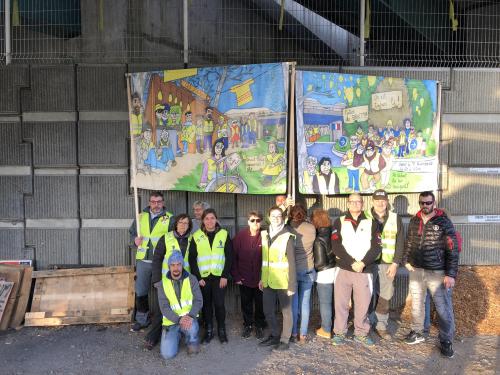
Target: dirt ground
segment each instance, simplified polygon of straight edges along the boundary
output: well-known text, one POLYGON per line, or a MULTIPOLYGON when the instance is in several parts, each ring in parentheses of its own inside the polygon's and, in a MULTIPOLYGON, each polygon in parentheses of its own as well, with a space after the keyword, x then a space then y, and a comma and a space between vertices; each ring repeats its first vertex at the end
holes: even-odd
POLYGON ((333 347, 328 340, 314 337, 305 345, 293 344, 288 352, 275 352, 258 346, 255 337, 244 339, 240 337, 241 323, 235 316, 228 321, 229 344, 221 345, 217 339, 202 347, 201 353, 195 356, 188 356, 183 346, 177 357, 167 363, 161 357, 157 346, 151 352, 143 348, 143 333, 130 333, 128 324, 75 326, 52 328, 24 328, 18 331, 10 331, 0 334, 0 374, 171 374, 175 373, 200 374, 371 374, 500 374, 499 351, 500 338, 496 336, 477 336, 458 338, 455 343, 455 356, 452 360, 441 357, 437 344, 437 332, 433 331, 427 342, 414 346, 407 345, 400 341, 409 328, 404 325, 398 328, 392 341, 378 341, 375 347, 367 348, 352 341, 342 347, 333 347))

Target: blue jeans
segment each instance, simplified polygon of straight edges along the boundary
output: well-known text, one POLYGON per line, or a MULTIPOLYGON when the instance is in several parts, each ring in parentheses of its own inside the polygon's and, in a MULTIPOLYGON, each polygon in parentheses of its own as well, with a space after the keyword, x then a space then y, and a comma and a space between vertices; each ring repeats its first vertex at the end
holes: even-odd
POLYGON ((297 273, 297 293, 293 294, 292 305, 293 322, 292 329, 292 335, 297 335, 299 317, 300 319, 300 335, 307 336, 309 319, 311 307, 311 291, 315 279, 316 271, 313 269, 301 271, 297 273))
POLYGON ((160 351, 163 358, 168 359, 175 357, 178 352, 179 342, 182 334, 185 336, 185 344, 188 346, 198 346, 198 337, 199 327, 197 319, 193 319, 191 328, 188 330, 182 330, 179 324, 176 324, 168 327, 164 327, 163 330, 161 340, 160 351))
POLYGON ((321 322, 321 328, 326 332, 332 332, 332 304, 333 288, 333 284, 316 283, 320 308, 321 322))
POLYGON ((424 329, 425 311, 425 299, 428 290, 436 308, 439 318, 439 341, 453 341, 455 328, 454 315, 451 297, 451 291, 445 289, 443 282, 444 276, 444 271, 439 271, 427 270, 419 268, 415 268, 414 272, 410 272, 410 282, 409 287, 412 298, 412 330, 422 333, 424 329))

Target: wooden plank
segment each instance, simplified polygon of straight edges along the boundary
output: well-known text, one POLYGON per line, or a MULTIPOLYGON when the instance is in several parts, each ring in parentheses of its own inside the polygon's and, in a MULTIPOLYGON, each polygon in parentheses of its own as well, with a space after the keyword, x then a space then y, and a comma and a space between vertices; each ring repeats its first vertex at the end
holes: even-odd
POLYGON ((32 282, 32 276, 33 268, 25 266, 19 266, 23 269, 23 273, 14 309, 10 322, 9 327, 12 328, 17 328, 21 325, 25 315, 29 300, 31 290, 32 282))
MULTIPOLYGON (((6 308, 14 283, 9 281, 1 280, 0 283, 0 322, 2 321, 6 308)), ((7 318, 6 314, 5 317, 7 318)))
POLYGON ((0 330, 5 330, 9 327, 10 319, 14 310, 14 306, 16 301, 18 288, 19 288, 23 272, 22 268, 14 266, 4 265, 0 265, 0 277, 6 280, 14 283, 8 300, 4 311, 2 320, 0 322, 0 330))
POLYGON ((116 267, 101 267, 89 268, 71 269, 53 270, 37 271, 33 272, 33 278, 40 279, 38 278, 58 277, 78 276, 87 275, 99 275, 106 274, 125 273, 129 273, 134 268, 131 266, 118 266, 116 267))
POLYGON ((126 315, 101 315, 81 317, 62 317, 46 318, 38 319, 25 317, 25 326, 53 326, 66 325, 87 324, 110 323, 131 322, 131 313, 126 315))
MULTIPOLYGON (((44 271, 41 278, 37 277, 31 312, 25 315, 25 325, 55 325, 78 324, 131 321, 134 304, 134 272, 132 267, 110 267, 106 268, 44 271)), ((35 271, 33 275, 39 275, 35 271)))

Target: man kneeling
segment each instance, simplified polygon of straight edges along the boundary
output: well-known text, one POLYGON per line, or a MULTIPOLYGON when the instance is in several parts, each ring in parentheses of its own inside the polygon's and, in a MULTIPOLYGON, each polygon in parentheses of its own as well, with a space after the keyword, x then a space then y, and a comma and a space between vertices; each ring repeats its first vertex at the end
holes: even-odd
POLYGON ((163 330, 161 340, 161 355, 166 359, 171 359, 177 355, 181 335, 185 335, 185 341, 189 355, 199 352, 199 343, 198 336, 199 328, 197 316, 203 305, 203 298, 196 278, 183 269, 184 260, 180 251, 174 251, 170 256, 168 260, 168 272, 164 273, 162 277, 162 281, 154 284, 158 291, 159 306, 163 316, 163 330))

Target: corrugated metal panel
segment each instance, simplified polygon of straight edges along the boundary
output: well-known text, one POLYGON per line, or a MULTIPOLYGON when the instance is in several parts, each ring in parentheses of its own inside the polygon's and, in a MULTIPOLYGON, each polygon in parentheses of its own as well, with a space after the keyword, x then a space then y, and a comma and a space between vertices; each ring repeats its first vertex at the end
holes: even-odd
POLYGON ((265 217, 267 216, 267 212, 275 203, 275 196, 255 195, 236 195, 237 213, 239 217, 245 217, 245 223, 247 213, 251 211, 259 211, 265 217))
POLYGON ((131 251, 129 248, 129 234, 127 229, 98 229, 89 228, 85 229, 81 229, 81 260, 82 264, 101 264, 107 266, 111 266, 130 265, 131 257, 131 251))
POLYGON ((409 275, 405 269, 400 268, 400 269, 395 279, 395 283, 394 294, 390 302, 390 309, 397 309, 400 307, 404 306, 409 292, 409 275))
POLYGON ((500 69, 462 69, 452 69, 453 81, 452 91, 443 91, 443 113, 500 113, 500 98, 498 94, 498 88, 500 85, 500 69))
POLYGON ((19 106, 20 102, 19 97, 19 88, 29 86, 29 67, 22 65, 12 65, 8 66, 0 66, 0 91, 2 94, 2 100, 0 100, 0 113, 21 113, 19 106))
POLYGON ((11 259, 25 259, 24 242, 24 228, 6 229, 2 228, 0 231, 0 259, 8 260, 11 259))
POLYGON ((21 122, 0 122, 0 165, 31 165, 31 157, 30 146, 27 144, 21 144, 22 140, 21 126, 21 122))
POLYGON ((97 110, 104 111, 113 111, 120 110, 127 111, 128 107, 127 102, 125 72, 126 74, 126 65, 78 65, 77 70, 78 92, 78 109, 82 111, 86 110, 91 111, 97 110))
POLYGON ((227 230, 231 238, 236 234, 236 221, 233 219, 219 219, 219 224, 220 222, 221 227, 227 230))
POLYGON ((74 65, 62 65, 54 66, 32 65, 30 75, 30 90, 22 90, 22 110, 28 112, 46 112, 69 111, 74 111, 76 107, 75 92, 74 65))
POLYGON ((487 224, 457 224, 456 227, 460 232, 463 238, 463 250, 460 255, 460 265, 496 265, 500 264, 500 223, 489 223, 487 224))
POLYGON ((442 192, 443 199, 440 206, 446 209, 448 213, 452 215, 499 214, 500 188, 500 174, 475 173, 467 169, 455 168, 448 168, 448 189, 442 192))
POLYGON ((24 217, 24 213, 23 194, 31 192, 31 176, 0 176, 0 219, 15 219, 22 220, 24 217))
POLYGON ((496 123, 443 123, 442 139, 450 140, 449 153, 449 166, 495 166, 499 165, 500 155, 500 149, 498 146, 500 143, 500 124, 496 123))
POLYGON ((129 135, 129 123, 122 121, 80 121, 78 124, 78 160, 80 166, 94 165, 113 166, 128 166, 129 162, 128 151, 129 145, 127 139, 129 135))
POLYGON ((34 176, 34 187, 33 195, 25 198, 26 217, 34 219, 43 218, 78 218, 78 213, 77 176, 34 176))
POLYGON ((235 194, 211 193, 188 193, 188 207, 191 208, 193 203, 198 200, 205 201, 209 203, 211 207, 215 209, 219 218, 225 217, 230 218, 235 217, 235 194))
POLYGON ((34 166, 76 166, 77 162, 76 127, 76 123, 72 122, 58 122, 54 123, 46 122, 25 122, 23 125, 23 138, 33 141, 33 160, 34 166))
MULTIPOLYGON (((164 198, 164 203, 167 211, 171 212, 175 215, 186 213, 190 215, 192 213, 190 208, 188 209, 186 205, 186 193, 181 191, 162 191, 164 198)), ((148 206, 150 190, 144 190, 140 189, 139 192, 139 202, 140 210, 148 206)))
POLYGON ((78 249, 78 245, 79 229, 70 230, 66 229, 26 229, 26 243, 35 248, 36 264, 36 269, 45 269, 52 264, 79 264, 78 249))
POLYGON ((128 176, 111 176, 99 175, 97 176, 79 175, 80 189, 80 216, 85 219, 100 218, 130 218, 134 216, 134 207, 133 196, 129 195, 128 182, 128 176))
POLYGON ((394 68, 372 67, 374 68, 366 67, 341 67, 341 72, 356 74, 373 75, 378 75, 387 77, 402 78, 409 78, 423 80, 435 80, 440 81, 445 89, 450 89, 451 73, 451 69, 447 68, 394 68))

